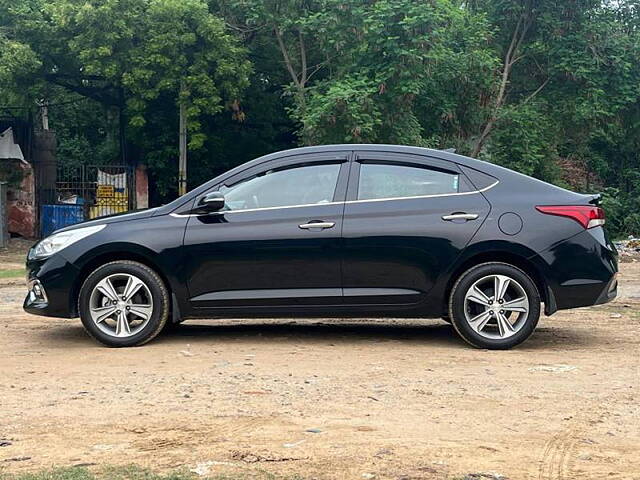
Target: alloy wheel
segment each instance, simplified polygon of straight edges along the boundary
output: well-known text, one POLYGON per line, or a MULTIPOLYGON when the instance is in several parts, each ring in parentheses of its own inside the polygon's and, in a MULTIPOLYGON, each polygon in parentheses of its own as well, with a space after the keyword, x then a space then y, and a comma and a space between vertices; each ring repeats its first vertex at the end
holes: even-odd
POLYGON ((149 287, 137 276, 126 273, 120 273, 107 276, 97 283, 91 293, 89 304, 90 316, 95 325, 104 333, 113 337, 124 338, 134 336, 146 326, 153 314, 153 298, 149 287))
POLYGON ((492 274, 481 278, 472 284, 465 294, 464 301, 464 310, 466 319, 470 327, 478 334, 489 339, 503 339, 513 336, 525 325, 530 308, 529 299, 523 287, 514 279, 506 275, 492 274))

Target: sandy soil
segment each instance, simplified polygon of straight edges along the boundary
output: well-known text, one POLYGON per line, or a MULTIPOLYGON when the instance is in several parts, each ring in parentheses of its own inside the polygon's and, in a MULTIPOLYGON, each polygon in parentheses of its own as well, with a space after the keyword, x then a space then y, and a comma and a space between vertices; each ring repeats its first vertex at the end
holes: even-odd
POLYGON ((263 471, 325 479, 446 479, 486 472, 488 478, 533 479, 640 479, 640 262, 621 264, 621 298, 606 306, 567 311, 542 319, 536 334, 522 347, 506 352, 481 351, 466 346, 445 323, 434 321, 210 321, 188 324, 142 348, 118 350, 99 347, 85 335, 78 320, 55 320, 22 313, 23 285, 3 285, 0 294, 0 471, 17 472, 52 466, 137 463, 160 471, 183 466, 204 473, 263 471))
POLYGON ((9 243, 9 248, 0 248, 0 269, 5 270, 24 270, 25 266, 25 259, 27 251, 35 242, 35 240, 30 240, 18 238, 13 238, 9 243))

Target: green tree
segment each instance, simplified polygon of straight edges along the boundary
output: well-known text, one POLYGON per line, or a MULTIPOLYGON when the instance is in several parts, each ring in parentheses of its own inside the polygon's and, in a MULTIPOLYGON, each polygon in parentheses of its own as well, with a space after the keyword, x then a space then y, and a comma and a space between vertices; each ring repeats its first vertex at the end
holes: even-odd
MULTIPOLYGON (((160 101, 164 110, 168 101, 177 116, 179 103, 186 104, 191 149, 201 148, 206 136, 201 127, 202 117, 220 112, 225 106, 235 102, 248 83, 251 67, 245 51, 220 18, 210 12, 207 4, 199 0, 58 0, 51 2, 42 0, 20 1, 0 0, 0 20, 4 34, 1 49, 9 52, 0 58, 0 72, 12 78, 16 85, 33 84, 32 99, 50 96, 52 84, 120 110, 135 147, 141 145, 145 136, 154 137, 154 132, 144 128, 150 117, 157 113, 160 101), (16 58, 21 56, 27 58, 16 68, 16 58)), ((147 151, 142 153, 152 160, 156 156, 147 151)), ((157 145, 158 149, 166 152, 168 145, 157 145)))
POLYGON ((207 0, 39 0, 0 0, 0 100, 13 105, 33 105, 36 100, 49 101, 51 122, 59 134, 60 151, 71 162, 89 155, 111 158, 124 127, 129 139, 126 156, 143 159, 150 166, 157 202, 175 195, 179 108, 181 104, 188 118, 191 185, 255 156, 299 144, 350 142, 401 143, 455 149, 576 190, 604 191, 613 235, 640 234, 640 113, 640 8, 636 0, 574 0, 563 2, 545 0, 207 0))
POLYGON ((483 108, 473 96, 489 82, 496 60, 487 47, 489 31, 482 15, 472 15, 457 2, 448 0, 421 2, 410 0, 329 0, 300 2, 288 0, 257 0, 229 1, 225 3, 226 11, 234 11, 234 19, 242 21, 245 29, 252 29, 277 44, 283 67, 289 74, 289 92, 293 101, 290 115, 300 123, 299 135, 303 144, 339 142, 389 142, 439 146, 442 123, 455 122, 459 132, 467 127, 465 119, 455 118, 460 95, 473 104, 469 111, 483 108))

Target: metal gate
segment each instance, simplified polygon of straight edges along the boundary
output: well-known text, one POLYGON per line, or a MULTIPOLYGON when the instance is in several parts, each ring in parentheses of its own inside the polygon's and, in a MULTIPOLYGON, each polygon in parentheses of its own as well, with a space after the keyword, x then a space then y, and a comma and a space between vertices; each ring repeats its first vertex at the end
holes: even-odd
POLYGON ((41 236, 45 236, 57 229, 86 220, 125 212, 134 208, 135 202, 135 180, 133 168, 128 166, 100 165, 90 165, 70 166, 58 165, 56 170, 55 189, 41 190, 40 201, 41 208, 40 215, 41 236))

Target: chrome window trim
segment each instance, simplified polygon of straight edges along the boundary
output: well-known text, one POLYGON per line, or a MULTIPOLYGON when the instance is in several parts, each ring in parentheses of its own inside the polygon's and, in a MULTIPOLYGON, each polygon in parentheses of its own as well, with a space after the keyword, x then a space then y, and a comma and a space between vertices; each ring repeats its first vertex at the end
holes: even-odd
POLYGON ((421 198, 432 198, 452 196, 458 196, 474 194, 480 193, 486 191, 494 186, 500 182, 498 180, 492 184, 484 188, 479 190, 475 190, 467 192, 462 192, 439 194, 424 195, 418 196, 394 197, 388 197, 376 199, 371 199, 353 200, 347 201, 344 203, 353 203, 374 202, 396 200, 403 200, 421 198))
POLYGON ((182 214, 172 213, 169 215, 176 217, 194 217, 206 215, 240 213, 246 212, 265 211, 279 209, 300 208, 313 206, 334 205, 344 204, 346 202, 323 202, 325 203, 304 204, 287 206, 265 207, 248 209, 228 210, 199 214, 182 214))
POLYGON ((186 217, 197 217, 207 215, 240 213, 272 210, 281 209, 300 208, 313 206, 334 205, 387 201, 433 198, 453 196, 458 196, 476 194, 484 192, 492 188, 500 182, 497 179, 493 184, 478 190, 463 192, 440 194, 423 195, 419 196, 397 197, 388 197, 376 199, 351 200, 345 201, 295 205, 287 206, 267 207, 247 209, 231 210, 220 211, 200 214, 185 214, 171 213, 170 216, 179 218, 186 217))

